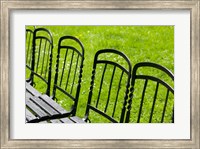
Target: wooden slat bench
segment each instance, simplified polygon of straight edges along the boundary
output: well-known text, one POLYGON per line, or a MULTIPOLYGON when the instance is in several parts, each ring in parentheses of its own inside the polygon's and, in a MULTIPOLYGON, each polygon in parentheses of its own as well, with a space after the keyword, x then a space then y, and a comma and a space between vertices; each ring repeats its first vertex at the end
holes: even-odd
POLYGON ((30 85, 31 84, 26 83, 26 123, 33 123, 37 122, 44 123, 84 123, 84 121, 76 116, 68 118, 69 114, 69 111, 67 111, 63 108, 57 103, 48 96, 47 95, 43 95, 30 85))

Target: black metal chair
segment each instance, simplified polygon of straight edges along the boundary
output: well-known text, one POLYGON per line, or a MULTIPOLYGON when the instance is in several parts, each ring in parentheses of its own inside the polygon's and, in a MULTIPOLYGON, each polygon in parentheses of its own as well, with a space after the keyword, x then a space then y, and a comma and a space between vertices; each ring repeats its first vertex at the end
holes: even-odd
POLYGON ((38 90, 49 96, 50 94, 51 79, 52 63, 53 44, 53 39, 51 34, 50 31, 45 28, 38 28, 34 30, 33 37, 32 61, 31 68, 32 72, 31 73, 31 80, 32 80, 30 84, 35 85, 36 89, 38 84, 40 86, 38 90), (37 77, 37 81, 36 79, 37 77))
POLYGON ((173 114, 174 106, 174 91, 173 86, 174 76, 171 71, 162 66, 161 65, 149 62, 142 62, 136 64, 133 69, 132 76, 131 86, 130 91, 130 96, 129 94, 130 99, 128 103, 129 103, 127 107, 128 109, 126 117, 126 123, 131 122, 129 118, 132 118, 132 122, 136 121, 134 122, 140 123, 142 118, 142 123, 153 123, 174 122, 174 112, 173 114), (163 77, 169 79, 165 80, 164 81, 163 77), (166 116, 169 118, 165 121, 166 117, 166 116), (169 115, 166 115, 167 112, 169 115), (151 72, 149 71, 147 70, 151 70, 151 72))
POLYGON ((60 100, 61 102, 65 100, 67 104, 65 106, 66 109, 70 109, 70 114, 75 115, 77 107, 79 96, 81 85, 82 72, 84 57, 84 47, 80 40, 75 37, 71 36, 64 36, 59 39, 58 47, 58 51, 56 65, 56 70, 54 83, 53 92, 53 99, 57 101, 60 100))
POLYGON ((32 52, 33 36, 33 32, 35 32, 31 29, 26 29, 26 82, 30 82, 31 81, 31 77, 30 76, 31 72, 32 56, 32 52))
POLYGON ((87 106, 84 121, 89 122, 93 120, 91 119, 95 117, 98 119, 104 119, 108 122, 118 123, 117 122, 123 123, 126 111, 126 107, 128 96, 130 83, 131 73, 131 65, 130 61, 126 55, 119 51, 112 49, 103 49, 105 50, 100 50, 95 54, 92 73, 90 90, 88 98, 87 106))

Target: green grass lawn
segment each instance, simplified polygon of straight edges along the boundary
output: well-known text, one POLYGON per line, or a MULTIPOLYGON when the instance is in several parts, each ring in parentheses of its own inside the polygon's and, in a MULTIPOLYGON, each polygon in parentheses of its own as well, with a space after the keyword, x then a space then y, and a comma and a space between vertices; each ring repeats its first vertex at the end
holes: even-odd
MULTIPOLYGON (((101 49, 112 48, 121 51, 128 56, 133 66, 139 62, 152 62, 157 63, 164 66, 173 72, 174 72, 174 26, 42 26, 50 30, 53 36, 54 47, 53 58, 54 58, 53 67, 52 85, 54 80, 55 66, 55 62, 57 51, 58 41, 61 36, 68 35, 74 36, 78 38, 83 43, 85 50, 85 57, 83 71, 82 84, 77 111, 77 115, 80 117, 84 117, 88 95, 89 91, 92 68, 94 56, 97 51, 101 49)), ((156 108, 157 113, 153 118, 153 122, 159 122, 158 118, 160 117, 160 104, 164 104, 161 100, 159 105, 157 103, 156 108)), ((131 117, 131 122, 136 122, 138 109, 134 107, 133 113, 131 117)), ((150 101, 144 101, 148 103, 145 105, 143 115, 148 112, 151 105, 150 101)), ((133 107, 137 106, 140 102, 137 98, 139 95, 135 92, 135 99, 133 102, 133 107)), ((166 110, 168 111, 165 123, 166 122, 170 122, 171 114, 171 110, 166 110)), ((102 122, 102 119, 95 115, 93 122, 102 122)), ((67 107, 67 103, 63 100, 58 101, 63 107, 67 107)), ((147 122, 148 113, 147 116, 141 116, 141 122, 147 122)), ((173 96, 169 102, 169 106, 172 107, 174 101, 173 96)), ((162 76, 170 84, 174 84, 166 76, 162 76)), ((159 92, 159 96, 165 95, 164 91, 159 92)), ((149 92, 153 92, 153 87, 149 87, 149 92)), ((139 93, 140 88, 135 91, 139 93)), ((156 75, 160 75, 158 72, 156 75)), ((139 82, 138 86, 141 86, 139 82)), ((29 28, 29 26, 26 27, 29 28)))

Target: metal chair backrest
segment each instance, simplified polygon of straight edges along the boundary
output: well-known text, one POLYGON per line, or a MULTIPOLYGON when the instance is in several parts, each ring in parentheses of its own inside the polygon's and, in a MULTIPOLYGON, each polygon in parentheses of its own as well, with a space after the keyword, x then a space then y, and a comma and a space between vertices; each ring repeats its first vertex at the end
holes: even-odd
POLYGON ((32 51, 33 37, 33 33, 34 31, 30 29, 26 29, 26 69, 27 67, 26 72, 26 81, 29 82, 31 81, 31 76, 30 78, 31 71, 32 57, 32 51))
POLYGON ((149 62, 142 62, 136 64, 133 69, 132 76, 132 78, 130 92, 129 98, 130 97, 128 108, 128 111, 126 117, 127 124, 130 120, 130 116, 133 116, 135 118, 135 122, 140 123, 140 122, 151 123, 157 123, 170 122, 168 121, 174 122, 173 114, 174 102, 174 91, 173 86, 174 80, 174 76, 171 71, 170 71, 166 68, 158 64, 149 62), (166 117, 165 113, 171 114, 171 116, 166 117), (166 120, 165 122, 165 118, 167 118, 166 120), (131 106, 132 103, 132 108, 131 106))
POLYGON ((104 49, 98 51, 95 55, 93 64, 93 68, 90 87, 85 117, 85 121, 92 121, 91 118, 104 119, 108 122, 112 122, 115 123, 120 122, 120 123, 124 121, 124 117, 125 113, 129 90, 131 74, 131 65, 130 61, 126 55, 119 51, 114 49, 104 49), (91 111, 93 114, 95 115, 91 115, 91 111))
POLYGON ((68 100, 69 106, 68 104, 68 108, 70 108, 72 115, 75 115, 78 102, 81 85, 82 71, 83 67, 84 55, 84 47, 80 40, 75 37, 71 36, 64 36, 59 39, 56 66, 56 71, 53 90, 53 99, 57 100, 61 99, 62 100, 68 100))
POLYGON ((52 62, 53 44, 53 39, 51 34, 50 31, 45 28, 38 28, 34 30, 33 37, 33 46, 32 65, 32 71, 31 75, 32 79, 31 85, 35 84, 36 86, 37 84, 37 82, 41 82, 38 84, 42 84, 43 81, 46 86, 46 87, 43 86, 41 87, 45 89, 45 94, 50 95, 51 78, 52 62), (39 81, 34 81, 35 77, 39 78, 39 81))

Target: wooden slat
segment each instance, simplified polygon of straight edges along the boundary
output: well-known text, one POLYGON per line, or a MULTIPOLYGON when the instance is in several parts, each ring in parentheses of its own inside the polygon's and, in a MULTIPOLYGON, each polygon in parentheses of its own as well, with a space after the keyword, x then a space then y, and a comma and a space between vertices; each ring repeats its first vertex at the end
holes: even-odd
POLYGON ((33 102, 28 98, 30 97, 26 97, 26 104, 33 112, 34 110, 34 114, 35 113, 41 118, 50 116, 41 109, 33 102))
POLYGON ((63 118, 59 120, 62 121, 64 123, 75 123, 73 121, 68 118, 63 118))
POLYGON ((42 121, 38 123, 75 123, 75 122, 71 120, 67 117, 66 118, 58 119, 54 119, 47 121, 49 120, 42 121))
POLYGON ((50 123, 47 121, 41 121, 38 123, 50 123))
POLYGON ((28 83, 26 83, 26 90, 32 94, 33 95, 38 97, 41 96, 41 93, 38 91, 32 86, 28 83))
POLYGON ((47 103, 55 110, 61 114, 65 114, 70 112, 68 111, 67 111, 63 108, 51 98, 50 97, 46 95, 43 95, 39 97, 43 100, 43 101, 47 103))
POLYGON ((63 123, 61 121, 57 119, 54 119, 49 121, 52 123, 63 123))
POLYGON ((39 106, 39 107, 52 116, 54 115, 58 115, 59 113, 55 110, 47 103, 41 100, 40 98, 36 97, 32 97, 31 100, 39 106))
POLYGON ((39 119, 27 109, 26 110, 26 118, 27 122, 31 121, 32 120, 39 119))
POLYGON ((76 116, 71 117, 69 118, 76 123, 87 123, 84 121, 80 118, 76 116))

